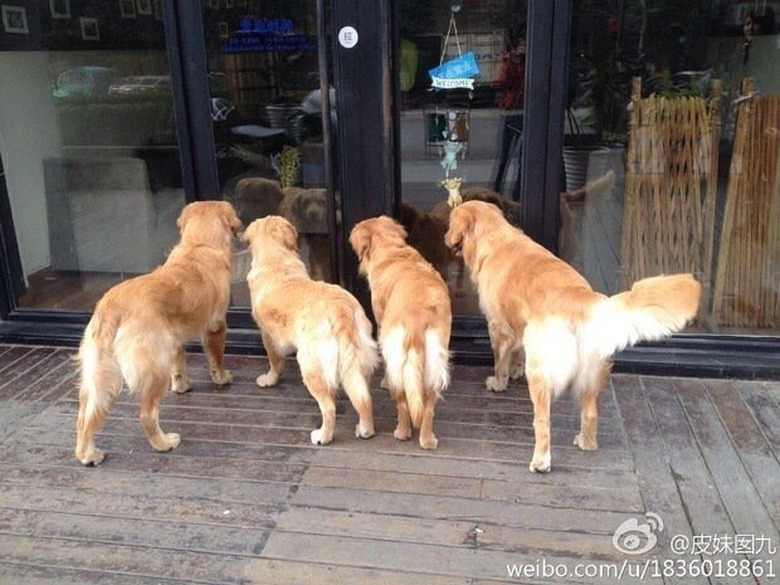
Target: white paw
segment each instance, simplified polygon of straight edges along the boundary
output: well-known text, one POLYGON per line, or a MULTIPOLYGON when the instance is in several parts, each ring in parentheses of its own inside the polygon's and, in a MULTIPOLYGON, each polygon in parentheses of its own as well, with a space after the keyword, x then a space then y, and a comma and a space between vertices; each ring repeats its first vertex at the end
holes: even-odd
POLYGON ((191 389, 192 387, 191 383, 187 376, 180 374, 176 374, 172 376, 171 391, 178 393, 185 393, 191 389))
POLYGON ((424 441, 421 437, 419 443, 421 448, 428 450, 433 450, 437 449, 439 440, 435 436, 431 435, 431 437, 427 438, 424 441))
POLYGON ((487 389, 493 392, 505 392, 507 385, 507 380, 501 380, 495 376, 490 376, 486 378, 485 384, 487 389))
POLYGON ((587 451, 594 451, 598 449, 598 444, 597 440, 587 441, 583 438, 581 432, 575 436, 573 444, 578 447, 582 450, 587 451))
POLYGON ((534 455, 534 456, 529 466, 529 470, 532 472, 546 473, 551 470, 551 457, 549 452, 541 456, 534 455))
POLYGON ((277 382, 279 377, 270 372, 260 375, 256 378, 256 382, 259 387, 267 387, 275 385, 277 382))
POLYGON ((373 428, 366 428, 361 426, 361 424, 357 424, 355 428, 355 434, 356 438, 361 438, 366 439, 370 438, 376 434, 373 428))
POLYGON ((233 381, 233 376, 231 372, 227 370, 223 370, 213 369, 211 372, 211 376, 214 383, 220 386, 227 385, 233 381))
POLYGON ((396 428, 393 434, 395 438, 400 441, 405 441, 410 439, 412 435, 411 429, 404 430, 399 428, 396 428))
POLYGON ((314 445, 326 445, 332 441, 332 437, 328 437, 323 433, 321 429, 316 429, 311 432, 311 443, 314 445))

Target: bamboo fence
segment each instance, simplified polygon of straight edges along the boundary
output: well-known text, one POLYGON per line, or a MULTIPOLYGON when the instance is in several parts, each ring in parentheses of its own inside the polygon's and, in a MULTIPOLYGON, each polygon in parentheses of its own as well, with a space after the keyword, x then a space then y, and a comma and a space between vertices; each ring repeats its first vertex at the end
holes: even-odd
POLYGON ((703 298, 699 316, 707 315, 712 273, 714 232, 718 168, 718 149, 720 134, 720 108, 722 85, 719 79, 715 81, 709 102, 702 97, 641 97, 641 79, 634 78, 632 90, 632 109, 626 167, 626 188, 623 212, 623 229, 621 241, 621 267, 622 287, 627 288, 638 279, 663 274, 692 272, 703 284, 703 298))
POLYGON ((777 328, 780 314, 780 197, 780 95, 755 96, 753 79, 743 80, 730 170, 713 296, 713 316, 716 323, 723 327, 777 328))

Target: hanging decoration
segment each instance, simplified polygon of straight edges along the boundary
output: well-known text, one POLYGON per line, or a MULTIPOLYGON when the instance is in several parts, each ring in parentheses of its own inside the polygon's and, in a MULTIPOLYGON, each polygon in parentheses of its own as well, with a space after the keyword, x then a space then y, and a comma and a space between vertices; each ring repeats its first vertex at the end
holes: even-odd
POLYGON ((432 87, 436 89, 444 89, 465 88, 473 91, 474 78, 480 73, 474 54, 470 51, 464 54, 462 52, 455 19, 455 14, 453 10, 443 45, 439 66, 429 70, 432 81, 432 87), (445 58, 451 36, 453 36, 457 47, 458 56, 445 62, 445 58))
POLYGON ((453 207, 459 204, 461 200, 459 191, 462 177, 451 177, 451 173, 457 170, 459 157, 461 161, 465 155, 470 133, 470 105, 461 99, 457 105, 451 102, 452 90, 468 90, 468 101, 474 88, 474 78, 480 73, 473 52, 463 52, 459 38, 455 14, 460 8, 459 3, 452 3, 448 28, 443 42, 439 65, 429 70, 432 90, 441 90, 448 103, 444 111, 435 110, 426 116, 426 129, 429 133, 428 142, 437 145, 440 150, 441 160, 440 164, 444 171, 445 180, 440 183, 448 192, 448 204, 453 207), (450 40, 454 40, 458 55, 444 61, 449 54, 450 40))

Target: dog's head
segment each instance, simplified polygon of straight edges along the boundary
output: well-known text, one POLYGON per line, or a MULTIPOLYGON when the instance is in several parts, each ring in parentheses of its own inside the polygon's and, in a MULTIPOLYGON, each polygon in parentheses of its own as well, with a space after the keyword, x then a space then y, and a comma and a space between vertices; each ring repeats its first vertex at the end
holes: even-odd
POLYGON ((182 242, 187 242, 195 244, 203 244, 220 247, 229 246, 242 227, 242 223, 238 217, 234 208, 228 201, 198 201, 187 204, 182 210, 177 220, 177 225, 180 231, 182 242))
POLYGON ((254 251, 263 248, 269 248, 275 246, 279 246, 296 253, 298 252, 297 235, 296 229, 289 221, 282 217, 274 215, 255 220, 247 227, 241 239, 254 251))
MULTIPOLYGON (((327 216, 327 197, 325 189, 318 188, 316 189, 300 189, 295 195, 289 194, 292 198, 289 211, 290 215, 288 218, 294 223, 299 232, 306 233, 324 234, 328 233, 327 216)), ((287 196, 287 189, 284 190, 287 196)))
POLYGON ((449 219, 449 226, 444 238, 445 243, 456 256, 463 255, 468 260, 480 235, 497 228, 507 223, 499 208, 490 203, 474 200, 463 203, 451 211, 449 219))
POLYGON ((351 232, 349 241, 360 262, 361 271, 364 271, 366 266, 371 261, 372 255, 377 246, 383 245, 404 246, 407 237, 407 233, 403 226, 386 215, 364 220, 355 225, 351 232))

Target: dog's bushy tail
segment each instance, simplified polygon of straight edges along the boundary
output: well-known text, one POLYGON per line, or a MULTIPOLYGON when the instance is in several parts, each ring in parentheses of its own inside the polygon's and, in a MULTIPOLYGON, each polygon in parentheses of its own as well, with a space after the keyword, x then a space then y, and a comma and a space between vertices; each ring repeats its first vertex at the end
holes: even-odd
POLYGON ((80 368, 79 396, 80 406, 77 425, 79 433, 90 420, 104 416, 121 390, 123 381, 121 370, 115 358, 113 345, 120 323, 120 317, 116 311, 104 311, 100 302, 84 332, 77 357, 80 368))
POLYGON ((630 290, 598 301, 594 305, 585 328, 585 342, 588 348, 594 350, 601 358, 608 358, 616 352, 640 341, 661 339, 681 330, 696 315, 699 305, 701 293, 701 285, 689 273, 647 278, 636 282, 630 290))
POLYGON ((358 412, 371 411, 372 403, 368 381, 376 368, 379 360, 377 344, 372 335, 373 328, 371 323, 360 306, 355 302, 355 307, 344 307, 340 317, 334 321, 334 326, 347 328, 343 331, 334 331, 335 337, 338 341, 338 375, 345 392, 358 412))
POLYGON ((385 360, 388 380, 394 391, 404 391, 414 428, 419 428, 422 420, 425 396, 432 395, 438 400, 443 390, 449 385, 450 378, 449 369, 449 354, 445 340, 441 340, 439 334, 434 330, 421 325, 410 329, 399 327, 389 333, 382 342, 382 353, 385 360))

